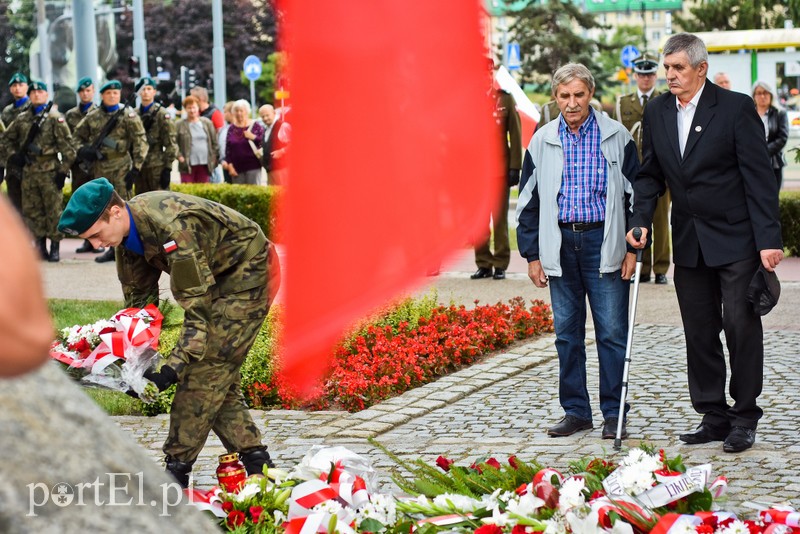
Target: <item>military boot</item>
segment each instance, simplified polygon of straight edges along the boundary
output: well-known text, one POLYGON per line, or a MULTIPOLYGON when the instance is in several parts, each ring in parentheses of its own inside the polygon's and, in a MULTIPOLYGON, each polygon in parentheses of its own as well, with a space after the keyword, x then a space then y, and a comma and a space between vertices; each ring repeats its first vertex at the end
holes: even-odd
POLYGON ((51 241, 50 250, 48 258, 48 262, 60 262, 60 241, 51 241))
POLYGON ((265 465, 270 468, 276 467, 271 459, 266 447, 258 447, 239 453, 240 458, 245 467, 248 475, 263 474, 263 466, 265 465))
POLYGON ((111 262, 115 261, 115 252, 114 247, 109 246, 106 251, 102 255, 95 258, 95 261, 99 263, 111 262))
POLYGON ((41 260, 48 260, 49 256, 49 253, 47 249, 46 239, 45 237, 37 239, 36 243, 40 256, 41 260))
POLYGON ((173 476, 176 480, 183 488, 187 488, 189 484, 189 476, 191 472, 194 461, 190 462, 182 462, 168 455, 165 459, 165 471, 173 476))
POLYGON ((106 250, 102 247, 94 248, 89 240, 84 240, 84 243, 78 248, 76 250, 77 253, 100 253, 106 250))

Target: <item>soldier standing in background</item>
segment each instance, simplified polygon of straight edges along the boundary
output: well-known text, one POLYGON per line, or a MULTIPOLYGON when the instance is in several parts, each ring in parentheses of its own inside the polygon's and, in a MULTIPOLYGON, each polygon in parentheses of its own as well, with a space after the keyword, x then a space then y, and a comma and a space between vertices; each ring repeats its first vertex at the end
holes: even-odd
MULTIPOLYGON (((622 123, 631 134, 637 147, 639 160, 642 161, 642 120, 645 104, 660 94, 655 88, 658 58, 644 53, 633 61, 633 69, 638 91, 618 97, 614 111, 614 119, 622 123)), ((653 218, 652 241, 651 247, 643 251, 643 261, 640 282, 650 282, 652 269, 655 275, 655 284, 667 284, 667 272, 669 268, 671 251, 670 244, 669 213, 671 198, 668 188, 663 196, 659 198, 653 218)))
POLYGON ((486 177, 501 188, 499 202, 490 215, 493 229, 494 253, 490 246, 491 236, 486 236, 486 239, 475 247, 475 259, 478 270, 470 276, 471 279, 492 278, 496 280, 506 279, 505 273, 510 262, 510 248, 508 226, 508 216, 510 188, 518 184, 522 165, 521 127, 513 96, 508 92, 495 87, 491 89, 494 103, 493 115, 497 126, 498 141, 503 155, 501 159, 502 166, 495 176, 486 177))
POLYGON ((145 132, 148 145, 147 155, 138 178, 135 182, 135 194, 139 194, 160 189, 169 190, 172 166, 177 154, 176 135, 176 129, 166 110, 160 104, 155 102, 156 90, 156 82, 150 77, 144 77, 144 84, 139 91, 140 103, 138 110, 145 132))
MULTIPOLYGON (((0 114, 0 119, 7 129, 15 118, 28 109, 30 105, 28 94, 28 78, 23 74, 18 72, 13 74, 8 83, 9 89, 15 101, 4 108, 0 114)), ((7 186, 7 192, 12 205, 16 208, 19 213, 22 213, 21 171, 17 169, 8 171, 4 173, 5 160, 0 157, 0 183, 4 175, 7 186)))
POLYGON ((45 115, 48 101, 47 87, 43 82, 31 81, 29 88, 30 106, 14 120, 0 142, 0 158, 9 160, 9 168, 21 169, 25 175, 22 184, 22 208, 25 222, 35 239, 41 258, 57 263, 60 259, 60 241, 63 236, 57 229, 62 207, 62 190, 70 166, 75 157, 75 152, 70 143, 70 132, 64 118, 55 111, 45 115), (49 253, 46 241, 49 237, 51 242, 49 253), (32 128, 37 129, 30 134, 32 128))
MULTIPOLYGON (((78 159, 91 165, 91 176, 96 177, 106 177, 113 185, 117 193, 124 199, 130 198, 130 192, 139 175, 148 151, 147 138, 141 121, 135 109, 120 104, 121 90, 121 82, 112 79, 101 87, 101 105, 88 113, 86 117, 80 122, 73 133, 73 145, 77 150, 78 159), (117 124, 102 140, 97 140, 104 127, 115 113, 119 113, 117 124), (96 151, 91 144, 100 141, 100 148, 96 151)), ((105 253, 94 260, 101 263, 114 261, 115 257, 113 248, 109 248, 105 253)))
MULTIPOLYGON (((78 104, 65 113, 65 119, 69 127, 71 132, 75 131, 78 125, 89 112, 97 107, 94 103, 95 90, 92 79, 88 77, 80 78, 76 90, 78 97, 78 104)), ((72 189, 73 193, 78 188, 93 178, 76 164, 71 167, 72 189)), ((84 253, 88 252, 97 253, 104 252, 103 248, 96 249, 92 247, 89 241, 85 240, 83 244, 75 251, 79 253, 84 253)))
POLYGON ((241 391, 241 367, 260 329, 279 286, 280 269, 276 252, 256 223, 226 206, 193 196, 166 191, 155 191, 137 196, 125 203, 107 180, 100 178, 92 181, 74 194, 64 211, 59 226, 62 231, 89 239, 95 244, 118 247, 117 270, 127 305, 140 307, 159 299, 159 276, 168 272, 173 296, 185 312, 180 339, 164 364, 158 371, 150 370, 143 375, 162 391, 177 383, 170 415, 170 428, 163 450, 166 455, 166 469, 186 488, 189 474, 212 429, 228 451, 239 453, 248 475, 261 474, 264 466, 273 464, 258 428, 251 418, 241 391))

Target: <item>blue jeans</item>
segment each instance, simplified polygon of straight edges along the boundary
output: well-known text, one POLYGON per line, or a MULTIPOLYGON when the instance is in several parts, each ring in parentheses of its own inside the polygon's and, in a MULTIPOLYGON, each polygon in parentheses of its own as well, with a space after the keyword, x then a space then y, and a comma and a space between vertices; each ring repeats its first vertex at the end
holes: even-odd
POLYGON ((574 232, 570 229, 561 228, 562 242, 560 254, 562 277, 550 277, 551 298, 560 368, 559 399, 565 414, 592 421, 592 412, 587 388, 585 339, 586 309, 586 297, 588 296, 594 322, 599 363, 599 379, 600 406, 604 419, 618 417, 619 411, 627 337, 630 282, 621 278, 621 269, 611 273, 600 273, 600 252, 604 231, 603 227, 581 232, 574 232))

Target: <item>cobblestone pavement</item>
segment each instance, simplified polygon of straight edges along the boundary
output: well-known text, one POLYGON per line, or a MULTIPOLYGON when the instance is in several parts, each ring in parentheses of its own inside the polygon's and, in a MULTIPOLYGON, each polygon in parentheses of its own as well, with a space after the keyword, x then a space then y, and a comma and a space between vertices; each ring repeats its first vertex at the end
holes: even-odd
MULTIPOLYGON (((551 335, 528 343, 520 343, 473 366, 356 414, 342 412, 254 411, 253 415, 280 466, 291 467, 314 445, 342 445, 367 456, 379 471, 385 488, 391 487, 390 474, 399 468, 369 438, 406 460, 420 458, 431 462, 440 454, 465 462, 487 455, 513 455, 561 468, 582 456, 608 454, 616 456, 612 441, 599 439, 601 420, 597 399, 597 359, 593 344, 588 347, 588 377, 595 410, 595 430, 564 438, 548 438, 544 431, 563 416, 557 397, 557 358, 551 335)), ((797 363, 800 333, 800 259, 790 258, 778 266, 783 288, 779 306, 764 319, 766 356, 764 391, 759 402, 766 412, 760 423, 755 448, 740 454, 724 454, 720 442, 689 447, 677 439, 679 433, 693 429, 700 421, 689 403, 685 367, 685 347, 674 285, 641 284, 632 361, 628 445, 646 441, 673 454, 681 454, 688 466, 711 462, 715 473, 729 477, 728 508, 742 510, 743 501, 786 502, 800 508, 800 400, 797 394, 797 363)), ((525 265, 515 254, 505 281, 467 279, 474 266, 471 251, 465 251, 443 267, 444 275, 426 280, 438 293, 439 300, 472 306, 475 299, 488 304, 518 296, 549 301, 549 291, 535 289, 527 278, 525 265)), ((90 257, 73 253, 80 242, 68 239, 62 247, 63 261, 59 264, 41 264, 47 298, 122 299, 113 264, 98 265, 90 257)), ((168 430, 168 415, 156 417, 116 417, 116 421, 160 462, 162 458, 161 447, 168 430)), ((202 488, 214 485, 217 456, 226 451, 212 433, 194 469, 195 483, 202 488)), ((162 277, 162 287, 168 296, 167 277, 162 277)))
MULTIPOLYGON (((256 411, 252 412, 280 466, 293 466, 314 444, 342 445, 368 457, 379 472, 383 489, 391 489, 390 474, 399 468, 371 441, 370 437, 406 461, 418 457, 431 462, 440 454, 464 463, 491 454, 503 459, 511 453, 565 470, 569 462, 591 454, 619 457, 611 440, 600 440, 601 419, 597 397, 597 356, 591 339, 587 353, 589 385, 595 411, 595 429, 565 438, 549 438, 544 431, 563 416, 557 398, 558 363, 552 335, 526 343, 520 343, 473 366, 361 412, 352 414, 341 412, 256 411)), ((689 402, 685 370, 685 349, 682 330, 674 326, 637 324, 632 356, 629 400, 631 404, 628 428, 630 435, 623 448, 645 441, 672 454, 681 454, 687 466, 711 462, 714 473, 727 475, 729 484, 727 508, 746 513, 742 502, 789 503, 800 507, 800 485, 796 478, 800 457, 800 438, 797 431, 800 402, 796 394, 796 361, 800 332, 766 331, 765 388, 760 400, 765 410, 754 449, 739 454, 724 453, 720 442, 689 447, 678 440, 678 434, 694 428, 699 421, 689 402)), ((168 425, 167 415, 154 418, 120 417, 116 420, 159 460, 168 425)), ((213 486, 217 455, 225 452, 219 440, 212 434, 195 467, 195 483, 201 487, 213 486)))

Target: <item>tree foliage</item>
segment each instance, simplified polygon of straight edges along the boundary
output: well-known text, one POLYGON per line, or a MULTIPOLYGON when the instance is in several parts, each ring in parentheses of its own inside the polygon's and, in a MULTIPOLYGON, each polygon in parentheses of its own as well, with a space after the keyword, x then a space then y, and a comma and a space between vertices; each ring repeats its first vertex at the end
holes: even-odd
POLYGON ((592 72, 598 82, 605 77, 599 72, 596 60, 599 51, 607 49, 604 45, 582 36, 578 33, 598 28, 606 28, 596 20, 593 14, 582 12, 580 7, 571 1, 557 0, 546 2, 530 2, 520 10, 513 13, 516 18, 509 31, 511 39, 519 43, 523 58, 520 71, 525 82, 533 82, 544 77, 550 77, 559 67, 571 62, 582 63, 592 72))
MULTIPOLYGON (((614 84, 621 83, 616 79, 616 75, 623 66, 620 57, 620 51, 627 45, 633 45, 642 50, 643 48, 643 28, 640 26, 624 25, 620 25, 609 37, 608 33, 601 38, 601 42, 603 49, 599 55, 597 62, 601 72, 605 74, 605 79, 610 80, 614 84)), ((595 77, 600 77, 596 73, 595 77)))
MULTIPOLYGON (((144 15, 148 53, 148 66, 152 74, 156 72, 155 57, 161 57, 161 68, 171 74, 173 80, 180 78, 180 66, 195 70, 198 84, 213 90, 213 37, 211 0, 174 0, 167 2, 160 0, 144 0, 144 15)), ((228 101, 242 98, 249 99, 248 85, 242 82, 243 61, 249 55, 256 55, 264 61, 276 49, 276 16, 271 0, 224 0, 223 5, 223 32, 226 66, 226 89, 228 101)), ((132 54, 132 42, 133 38, 132 15, 117 20, 117 44, 120 60, 109 76, 131 83, 128 71, 128 59, 132 54)))
POLYGON ((28 53, 31 43, 36 36, 35 2, 18 2, 14 11, 10 2, 0 0, 0 85, 3 89, 0 93, 0 106, 4 106, 12 101, 12 97, 5 88, 8 81, 13 73, 19 71, 29 75, 29 58, 28 53))
POLYGON ((688 17, 677 13, 674 20, 677 26, 688 32, 758 29, 783 28, 785 20, 792 20, 796 26, 800 21, 800 0, 752 0, 748 1, 734 0, 701 0, 698 4, 690 8, 688 17))

